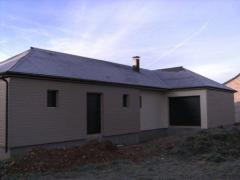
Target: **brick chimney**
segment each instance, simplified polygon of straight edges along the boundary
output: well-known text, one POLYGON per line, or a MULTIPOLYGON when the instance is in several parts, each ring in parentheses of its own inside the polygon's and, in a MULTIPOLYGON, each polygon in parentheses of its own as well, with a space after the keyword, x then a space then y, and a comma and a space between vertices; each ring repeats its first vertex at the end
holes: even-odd
POLYGON ((133 56, 132 59, 132 64, 133 62, 132 66, 133 70, 137 72, 141 71, 140 70, 140 57, 138 56, 133 56))

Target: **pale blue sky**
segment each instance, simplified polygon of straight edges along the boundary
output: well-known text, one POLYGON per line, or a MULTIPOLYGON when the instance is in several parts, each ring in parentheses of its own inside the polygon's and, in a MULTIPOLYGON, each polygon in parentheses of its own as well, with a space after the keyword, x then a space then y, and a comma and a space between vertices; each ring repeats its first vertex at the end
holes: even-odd
POLYGON ((169 0, 142 0, 118 0, 94 0, 83 1, 81 0, 42 0, 38 1, 28 0, 0 0, 0 61, 12 56, 22 51, 29 49, 31 46, 65 52, 130 65, 132 56, 137 55, 141 56, 141 66, 145 68, 156 69, 177 66, 183 66, 220 82, 223 82, 240 72, 240 1, 222 0, 213 1, 207 0, 169 0))

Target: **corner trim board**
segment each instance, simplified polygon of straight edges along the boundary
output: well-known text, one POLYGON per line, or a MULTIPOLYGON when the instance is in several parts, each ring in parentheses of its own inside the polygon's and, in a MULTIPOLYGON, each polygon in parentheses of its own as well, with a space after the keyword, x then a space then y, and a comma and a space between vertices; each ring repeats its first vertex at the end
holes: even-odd
POLYGON ((8 88, 9 90, 8 86, 9 84, 8 82, 3 75, 2 77, 1 75, 1 79, 6 83, 6 109, 5 113, 6 117, 5 122, 5 153, 9 152, 8 151, 8 88))

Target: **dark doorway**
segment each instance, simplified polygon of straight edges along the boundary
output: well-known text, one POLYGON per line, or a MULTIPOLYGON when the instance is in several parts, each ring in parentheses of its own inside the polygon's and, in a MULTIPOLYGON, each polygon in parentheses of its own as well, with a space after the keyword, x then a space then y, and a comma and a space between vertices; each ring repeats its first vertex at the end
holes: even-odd
POLYGON ((198 96, 191 96, 187 97, 170 97, 169 100, 169 109, 170 121, 170 125, 177 126, 200 126, 201 124, 200 105, 200 97, 198 96))
POLYGON ((93 134, 100 133, 101 131, 101 96, 100 94, 92 93, 88 93, 87 96, 87 133, 89 134, 93 134))

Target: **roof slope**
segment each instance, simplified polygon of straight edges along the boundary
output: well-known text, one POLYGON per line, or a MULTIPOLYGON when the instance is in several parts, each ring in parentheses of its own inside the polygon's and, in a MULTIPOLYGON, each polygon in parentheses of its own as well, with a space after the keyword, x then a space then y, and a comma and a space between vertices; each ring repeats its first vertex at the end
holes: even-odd
POLYGON ((200 75, 182 67, 177 67, 173 68, 156 70, 154 71, 157 72, 158 72, 159 76, 169 87, 174 89, 177 88, 190 88, 205 87, 220 88, 218 89, 232 90, 224 85, 200 75))
POLYGON ((31 48, 31 49, 20 54, 1 63, 0 64, 0 74, 7 73, 15 73, 56 77, 77 79, 81 80, 96 81, 121 84, 142 86, 146 87, 166 89, 186 88, 207 87, 222 89, 231 91, 231 89, 225 86, 185 69, 181 67, 158 70, 152 70, 142 69, 138 72, 133 71, 131 66, 128 66, 115 63, 73 55, 57 52, 35 48, 31 48))
POLYGON ((28 51, 25 51, 15 56, 4 61, 0 63, 0 73, 3 73, 9 71, 21 60, 21 61, 26 58, 27 55, 29 54, 30 50, 26 50, 28 51))

